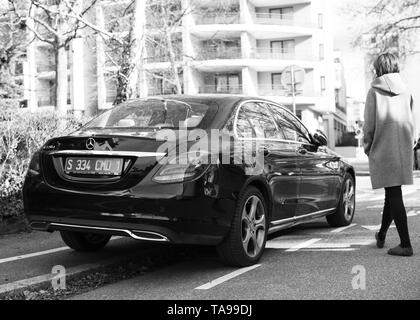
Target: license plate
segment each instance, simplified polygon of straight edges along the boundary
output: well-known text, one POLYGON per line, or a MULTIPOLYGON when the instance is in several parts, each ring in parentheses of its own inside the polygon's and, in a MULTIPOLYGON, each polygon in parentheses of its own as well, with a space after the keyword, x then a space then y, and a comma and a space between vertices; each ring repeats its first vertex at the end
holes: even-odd
POLYGON ((120 176, 122 174, 123 166, 123 159, 103 158, 67 158, 65 164, 65 168, 64 170, 66 174, 92 175, 116 176, 120 176))

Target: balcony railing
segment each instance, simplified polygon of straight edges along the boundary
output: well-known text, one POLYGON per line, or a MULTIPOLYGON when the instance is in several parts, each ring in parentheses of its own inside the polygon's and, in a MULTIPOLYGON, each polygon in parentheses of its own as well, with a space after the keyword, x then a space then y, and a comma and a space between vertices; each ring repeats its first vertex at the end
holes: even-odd
MULTIPOLYGON (((280 84, 263 84, 259 85, 259 95, 264 96, 291 96, 291 89, 284 86, 280 84)), ((312 91, 307 89, 303 90, 298 88, 297 92, 296 93, 297 96, 305 96, 309 97, 314 95, 312 91)))
POLYGON ((48 98, 48 97, 46 98, 39 98, 38 101, 38 107, 54 106, 55 104, 54 100, 52 98, 48 98))
POLYGON ((295 60, 296 56, 294 50, 290 50, 284 49, 280 51, 270 48, 265 48, 261 47, 254 49, 254 50, 252 54, 252 58, 257 59, 265 59, 286 60, 295 60))
POLYGON ((218 13, 205 14, 197 16, 196 20, 196 24, 202 25, 221 24, 239 24, 240 22, 240 14, 235 12, 236 13, 224 13, 216 14, 218 13))
POLYGON ((197 57, 198 60, 206 60, 227 59, 240 59, 242 56, 241 49, 240 47, 222 48, 216 48, 210 47, 212 48, 205 48, 199 51, 197 57))
MULTIPOLYGON (((148 57, 144 59, 145 63, 148 64, 155 63, 159 63, 170 62, 170 59, 168 55, 153 55, 153 53, 149 55, 148 56, 148 57)), ((175 61, 178 62, 183 60, 183 54, 181 53, 176 53, 175 56, 175 61)))
POLYGON ((148 96, 153 96, 170 95, 175 95, 176 93, 175 89, 171 89, 167 88, 165 89, 153 88, 149 88, 148 91, 148 96))
POLYGON ((37 73, 39 73, 55 71, 56 69, 55 70, 55 65, 49 64, 38 64, 37 67, 37 73))
POLYGON ((207 85, 199 88, 199 93, 202 94, 242 94, 243 90, 242 85, 235 85, 223 86, 211 85, 207 85))
POLYGON ((297 20, 293 15, 287 14, 262 13, 256 13, 256 23, 258 24, 279 25, 290 26, 311 27, 311 23, 308 21, 301 20, 297 20))

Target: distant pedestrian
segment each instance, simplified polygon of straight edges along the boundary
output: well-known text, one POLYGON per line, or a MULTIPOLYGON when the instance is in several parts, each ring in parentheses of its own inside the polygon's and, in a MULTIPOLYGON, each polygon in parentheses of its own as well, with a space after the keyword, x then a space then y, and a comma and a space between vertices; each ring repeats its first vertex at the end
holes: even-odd
POLYGON ((388 53, 380 55, 373 64, 376 76, 368 93, 366 102, 364 132, 364 149, 369 158, 370 173, 373 189, 385 188, 385 203, 383 213, 381 230, 376 234, 378 248, 383 248, 388 230, 394 219, 401 242, 399 246, 389 250, 388 254, 398 256, 413 256, 413 251, 409 235, 406 210, 404 205, 401 185, 413 185, 413 149, 416 142, 415 125, 413 114, 413 99, 402 80, 400 74, 398 59, 395 55, 388 53))
POLYGON ((414 170, 420 170, 420 137, 415 147, 414 148, 414 170))

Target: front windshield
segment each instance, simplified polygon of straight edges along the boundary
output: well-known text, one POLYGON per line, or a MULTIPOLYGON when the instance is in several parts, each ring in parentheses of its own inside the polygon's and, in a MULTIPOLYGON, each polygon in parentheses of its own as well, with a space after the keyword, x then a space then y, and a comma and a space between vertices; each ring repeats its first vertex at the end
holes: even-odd
POLYGON ((159 99, 146 100, 126 103, 116 107, 104 113, 89 123, 80 130, 85 131, 95 129, 114 129, 157 130, 167 128, 192 128, 196 128, 200 125, 208 110, 208 106, 194 103, 188 104, 180 101, 159 99))

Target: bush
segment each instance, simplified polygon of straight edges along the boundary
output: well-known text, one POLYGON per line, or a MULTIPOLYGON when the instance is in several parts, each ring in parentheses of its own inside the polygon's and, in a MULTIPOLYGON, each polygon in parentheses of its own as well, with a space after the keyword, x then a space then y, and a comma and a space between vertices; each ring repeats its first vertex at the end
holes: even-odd
POLYGON ((30 113, 25 110, 13 108, 5 108, 0 102, 0 222, 23 217, 23 206, 21 192, 26 173, 32 154, 41 148, 46 141, 53 137, 61 136, 76 130, 82 125, 82 121, 79 121, 72 117, 61 121, 53 112, 43 113, 30 113))

